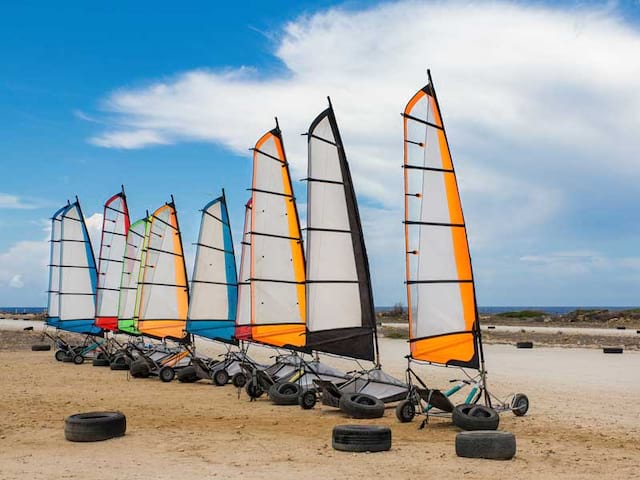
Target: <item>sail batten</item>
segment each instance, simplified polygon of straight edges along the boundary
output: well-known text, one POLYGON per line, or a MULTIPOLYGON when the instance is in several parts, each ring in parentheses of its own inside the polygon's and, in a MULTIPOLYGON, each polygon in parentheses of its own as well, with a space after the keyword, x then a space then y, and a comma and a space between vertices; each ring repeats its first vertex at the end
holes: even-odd
POLYGON ((292 185, 280 131, 277 127, 261 137, 253 150, 253 169, 251 221, 251 258, 250 267, 252 340, 274 346, 303 347, 305 343, 305 265, 300 226, 292 185))
POLYGON ((187 326, 187 332, 227 343, 237 344, 235 336, 235 320, 237 305, 238 287, 235 257, 226 201, 224 194, 203 207, 192 281, 187 326))
POLYGON ((360 359, 375 361, 375 320, 368 262, 356 198, 349 168, 334 112, 331 106, 313 120, 307 135, 308 146, 307 209, 307 271, 306 280, 307 302, 307 348, 315 350, 360 359))
POLYGON ((97 326, 113 331, 118 330, 118 318, 119 292, 123 259, 127 243, 126 239, 130 224, 126 197, 123 191, 112 196, 105 202, 100 250, 98 261, 98 284, 96 298, 96 318, 95 322, 97 326))
POLYGON ((455 172, 443 123, 433 84, 430 79, 429 84, 415 94, 408 103, 403 114, 404 137, 405 235, 407 297, 408 301, 411 355, 415 359, 434 363, 479 368, 477 333, 478 324, 474 284, 465 225, 455 172))

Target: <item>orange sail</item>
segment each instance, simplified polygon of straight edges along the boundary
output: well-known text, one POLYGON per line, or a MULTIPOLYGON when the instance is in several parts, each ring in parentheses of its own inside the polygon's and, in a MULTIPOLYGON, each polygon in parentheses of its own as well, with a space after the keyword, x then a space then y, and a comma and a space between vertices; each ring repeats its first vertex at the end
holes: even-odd
POLYGON ((252 339, 257 342, 279 347, 304 347, 305 340, 305 264, 299 219, 280 131, 277 127, 261 137, 253 150, 253 170, 251 224, 251 313, 252 339))
POLYGON ((429 83, 412 97, 403 113, 404 137, 405 232, 407 289, 409 313, 411 358, 439 364, 479 368, 479 328, 473 276, 466 231, 456 177, 442 118, 432 81, 429 76, 429 83))
POLYGON ((143 335, 159 338, 169 338, 182 341, 189 338, 185 330, 189 300, 189 294, 183 249, 175 206, 173 201, 157 209, 150 217, 149 234, 144 263, 141 274, 141 285, 138 329, 143 335))

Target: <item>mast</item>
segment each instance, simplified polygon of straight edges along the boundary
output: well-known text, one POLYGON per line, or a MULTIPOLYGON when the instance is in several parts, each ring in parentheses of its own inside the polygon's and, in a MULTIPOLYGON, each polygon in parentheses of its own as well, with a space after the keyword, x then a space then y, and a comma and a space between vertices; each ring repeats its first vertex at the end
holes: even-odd
POLYGON ((369 266, 356 197, 346 155, 330 98, 329 107, 317 116, 306 135, 308 140, 307 217, 307 348, 348 357, 373 361, 379 365, 375 316, 369 266))
POLYGON ((429 73, 429 83, 413 96, 403 112, 404 136, 405 232, 407 291, 410 333, 411 358, 432 363, 479 369, 479 327, 474 282, 466 230, 455 172, 435 90, 429 73))

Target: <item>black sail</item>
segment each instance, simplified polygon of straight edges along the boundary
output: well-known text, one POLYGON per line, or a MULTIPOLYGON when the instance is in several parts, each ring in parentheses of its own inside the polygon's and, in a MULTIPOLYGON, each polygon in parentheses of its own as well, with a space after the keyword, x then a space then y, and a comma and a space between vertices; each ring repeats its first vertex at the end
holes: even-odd
POLYGON ((312 350, 358 359, 376 361, 377 349, 375 316, 368 261, 357 203, 349 167, 333 110, 331 105, 312 122, 308 133, 307 238, 306 290, 307 294, 307 328, 306 347, 312 350))

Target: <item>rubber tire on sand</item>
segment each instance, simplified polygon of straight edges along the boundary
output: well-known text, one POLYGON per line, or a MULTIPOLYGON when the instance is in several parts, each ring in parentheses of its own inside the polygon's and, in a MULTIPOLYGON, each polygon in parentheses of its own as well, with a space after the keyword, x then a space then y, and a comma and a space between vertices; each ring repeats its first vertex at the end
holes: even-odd
POLYGON ((110 365, 110 369, 113 370, 120 371, 129 370, 129 365, 126 361, 125 357, 121 356, 116 356, 113 360, 110 365))
POLYGON ((375 452, 386 451, 391 449, 392 437, 390 428, 385 426, 371 425, 339 425, 334 427, 332 435, 332 444, 333 448, 340 451, 355 452, 375 452))
POLYGON ((65 420, 65 438, 70 441, 77 442, 92 442, 105 440, 111 438, 123 436, 126 430, 126 417, 120 412, 88 412, 69 416, 65 420))
POLYGON ((215 371, 212 375, 212 379, 213 383, 217 386, 224 386, 228 383, 229 379, 229 377, 228 372, 224 369, 220 369, 215 371))
POLYGON ((110 363, 108 359, 106 358, 94 358, 92 361, 92 365, 98 367, 106 367, 110 366, 110 363))
POLYGON ((462 404, 455 407, 452 413, 452 420, 455 425, 464 430, 470 431, 479 430, 486 430, 484 431, 495 430, 498 428, 500 418, 497 412, 491 408, 482 405, 470 404, 462 404))
POLYGON ((514 396, 512 403, 512 412, 517 416, 524 416, 528 412, 530 404, 528 398, 525 394, 519 393, 514 396), (519 404, 522 407, 517 408, 519 404))
POLYGON ((383 416, 385 410, 384 403, 380 400, 370 395, 358 393, 343 393, 340 398, 339 405, 340 410, 351 418, 362 419, 368 419, 379 418, 383 416))
POLYGON ((533 342, 529 341, 524 341, 522 342, 518 342, 516 343, 516 347, 519 349, 529 349, 533 348, 533 342))
POLYGON ((301 388, 297 383, 285 382, 283 383, 277 383, 271 386, 268 393, 270 398, 275 405, 298 405, 298 398, 302 392, 301 393, 301 388))
POLYGON ((243 372, 239 372, 235 374, 234 374, 231 379, 232 384, 237 388, 242 388, 246 385, 247 381, 247 377, 243 372))
POLYGON ((195 368, 192 366, 187 366, 177 371, 176 375, 179 382, 184 383, 193 383, 199 380, 199 377, 197 376, 195 368))
POLYGON ((62 361, 64 363, 72 363, 74 355, 72 354, 65 354, 62 358, 61 362, 62 361))
POLYGON ((416 414, 416 406, 412 400, 404 400, 397 405, 395 409, 396 416, 400 423, 406 423, 411 422, 414 418, 416 414))
POLYGON ((60 362, 62 362, 65 356, 67 356, 67 353, 62 350, 57 350, 54 355, 55 359, 60 362))
POLYGON ((31 348, 32 351, 50 351, 51 349, 51 345, 47 344, 33 344, 31 348))
POLYGON ((161 368, 158 374, 159 377, 162 382, 167 383, 168 383, 174 380, 176 374, 175 370, 171 367, 170 366, 166 366, 161 368))
POLYGON ((150 375, 150 369, 148 363, 143 359, 138 359, 130 364, 130 373, 132 377, 139 378, 148 378, 150 375))
POLYGON ((252 399, 256 399, 260 397, 264 394, 264 391, 260 385, 258 384, 252 379, 253 380, 248 381, 245 387, 245 390, 248 396, 252 399))
POLYGON ((314 408, 317 402, 317 398, 316 393, 312 390, 307 390, 302 392, 298 398, 298 403, 300 407, 304 410, 309 410, 314 408))
POLYGON ((603 347, 603 353, 608 354, 622 354, 624 349, 623 347, 603 347))
POLYGON ((512 433, 501 431, 473 431, 471 432, 461 432, 457 434, 455 441, 456 454, 461 457, 490 459, 501 460, 509 460, 516 454, 516 441, 515 437, 512 433))

